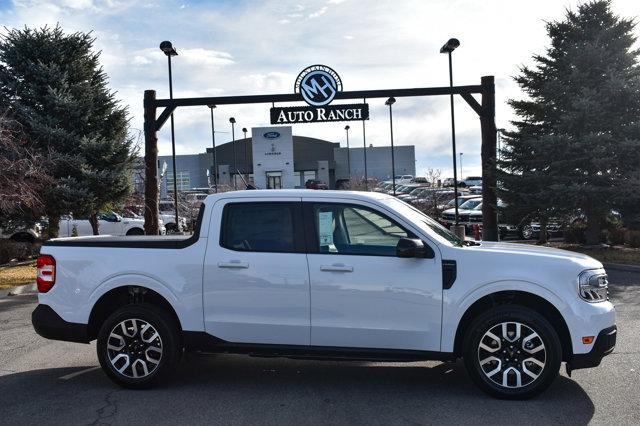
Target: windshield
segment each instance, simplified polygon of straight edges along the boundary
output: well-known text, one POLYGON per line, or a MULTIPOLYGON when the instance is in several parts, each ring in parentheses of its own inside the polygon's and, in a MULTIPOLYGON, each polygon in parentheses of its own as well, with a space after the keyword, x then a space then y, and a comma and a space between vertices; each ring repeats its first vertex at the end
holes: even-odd
POLYGON ((402 201, 392 197, 387 203, 394 209, 404 216, 408 217, 413 222, 428 231, 432 231, 440 240, 455 246, 463 246, 464 242, 454 234, 439 223, 412 206, 402 201))
POLYGON ((480 199, 472 199, 465 202, 458 207, 461 209, 466 209, 470 210, 473 209, 481 203, 483 201, 480 199))

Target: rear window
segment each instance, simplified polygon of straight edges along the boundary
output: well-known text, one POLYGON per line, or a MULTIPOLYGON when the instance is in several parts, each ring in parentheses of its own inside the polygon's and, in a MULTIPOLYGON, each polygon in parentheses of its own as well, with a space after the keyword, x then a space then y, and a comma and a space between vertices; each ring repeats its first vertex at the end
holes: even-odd
POLYGON ((288 253, 297 252, 294 229, 294 206, 290 203, 236 203, 225 206, 223 216, 221 245, 226 248, 237 251, 262 252, 281 252, 288 253))

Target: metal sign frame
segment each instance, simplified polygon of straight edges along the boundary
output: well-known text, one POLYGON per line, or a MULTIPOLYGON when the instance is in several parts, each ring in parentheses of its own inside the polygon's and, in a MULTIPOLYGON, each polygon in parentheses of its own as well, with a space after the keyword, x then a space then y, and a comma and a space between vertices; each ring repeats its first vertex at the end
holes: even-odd
MULTIPOLYGON (((479 116, 481 125, 482 145, 481 152, 483 176, 483 239, 490 241, 498 241, 497 216, 496 212, 497 199, 495 191, 496 185, 496 161, 495 89, 494 76, 483 76, 479 85, 371 90, 349 91, 338 91, 333 100, 389 98, 453 95, 460 95, 479 116), (474 94, 481 94, 481 103, 475 99, 474 94)), ((157 179, 157 133, 175 110, 180 107, 192 106, 227 105, 268 103, 297 102, 305 102, 301 93, 232 96, 156 99, 156 91, 147 89, 144 94, 145 171, 145 230, 148 235, 157 235, 159 227, 158 218, 158 199, 159 191, 157 179), (157 113, 158 109, 162 109, 158 117, 157 113)))

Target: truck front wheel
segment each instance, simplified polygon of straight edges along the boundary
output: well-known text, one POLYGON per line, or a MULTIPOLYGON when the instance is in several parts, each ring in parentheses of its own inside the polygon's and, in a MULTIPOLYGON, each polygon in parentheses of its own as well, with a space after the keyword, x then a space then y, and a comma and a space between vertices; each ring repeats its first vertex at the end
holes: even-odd
POLYGON ((533 310, 518 305, 502 305, 483 313, 474 320, 464 339, 463 356, 466 368, 473 381, 484 391, 495 397, 505 399, 526 399, 537 395, 545 390, 557 377, 562 357, 561 343, 555 330, 548 320, 533 310))
POLYGON ((136 389, 148 388, 169 377, 177 366, 180 356, 181 347, 177 325, 171 316, 163 310, 153 305, 147 304, 131 304, 121 308, 108 317, 100 329, 97 341, 97 353, 99 361, 103 370, 112 381, 124 387, 136 389))

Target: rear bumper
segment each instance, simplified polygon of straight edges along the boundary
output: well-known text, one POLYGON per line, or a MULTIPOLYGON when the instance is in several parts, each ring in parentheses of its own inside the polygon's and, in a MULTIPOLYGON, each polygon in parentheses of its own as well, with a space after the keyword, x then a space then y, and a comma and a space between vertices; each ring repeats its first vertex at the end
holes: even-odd
POLYGON ((49 305, 39 304, 32 314, 32 324, 37 334, 47 339, 68 341, 72 342, 87 343, 91 342, 88 336, 88 325, 68 322, 62 319, 49 305))
POLYGON ((590 352, 583 354, 574 354, 569 364, 569 368, 572 370, 595 367, 599 365, 603 357, 613 352, 616 343, 617 327, 614 325, 603 330, 599 333, 593 346, 590 352))

